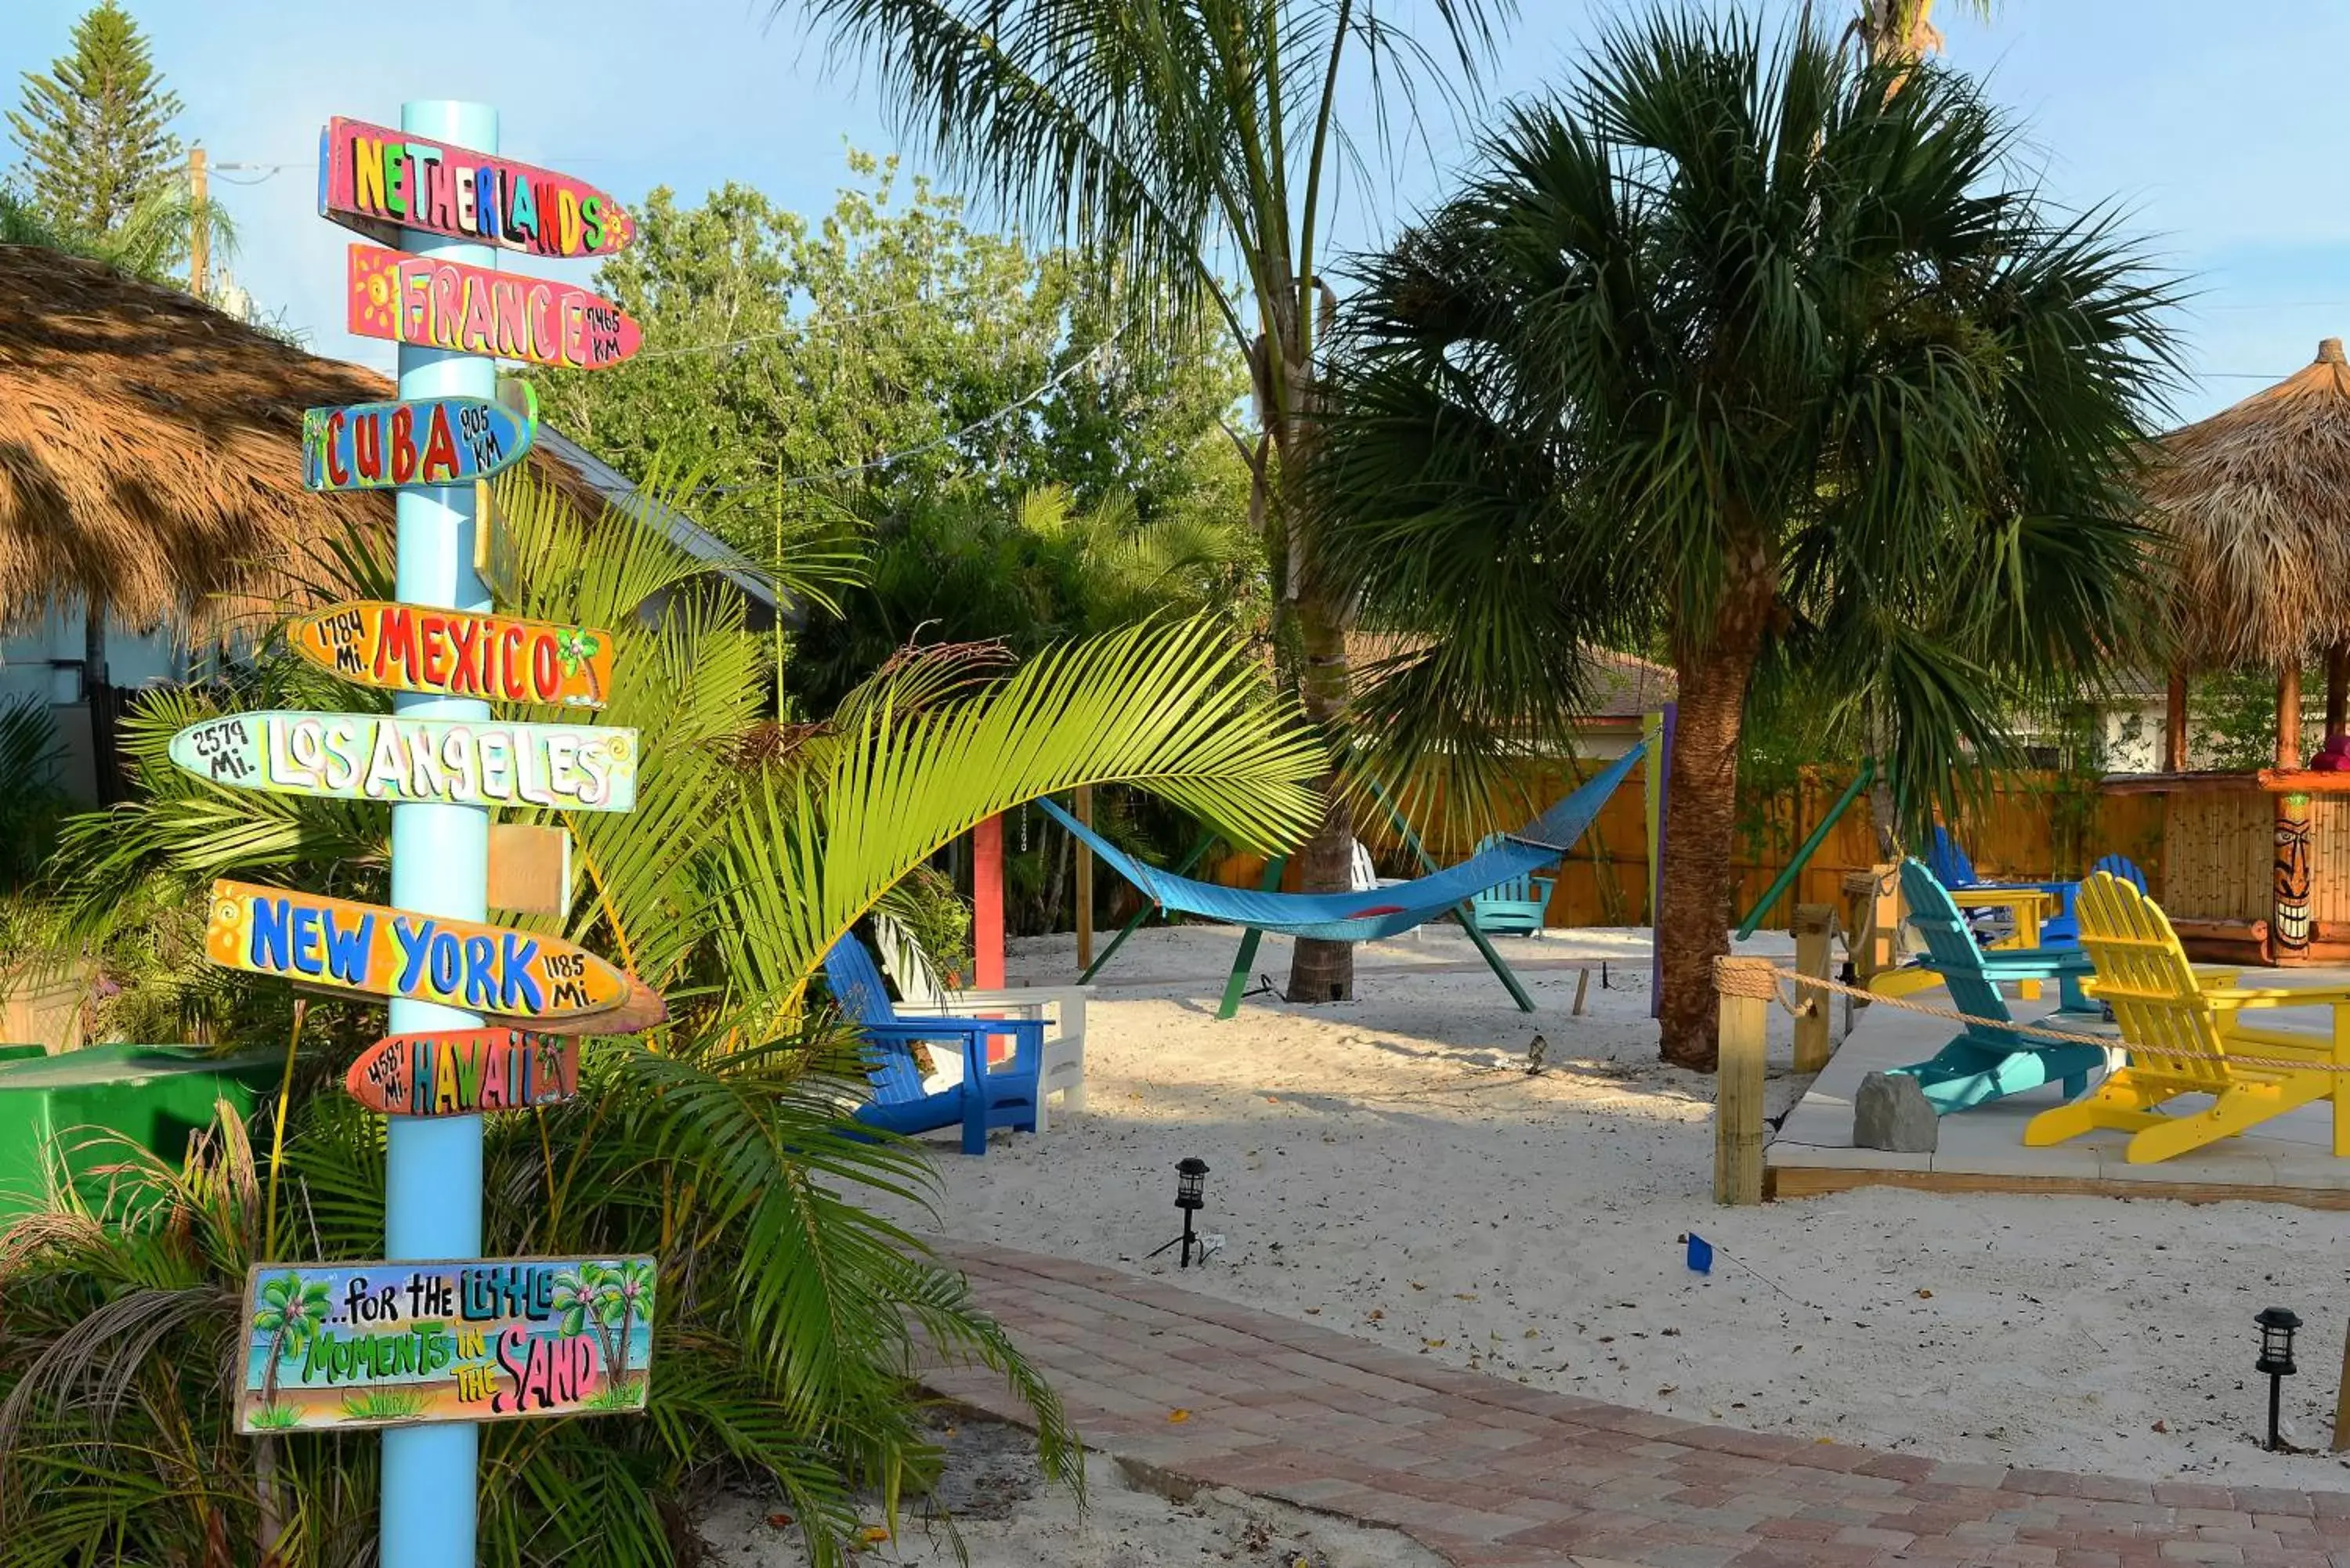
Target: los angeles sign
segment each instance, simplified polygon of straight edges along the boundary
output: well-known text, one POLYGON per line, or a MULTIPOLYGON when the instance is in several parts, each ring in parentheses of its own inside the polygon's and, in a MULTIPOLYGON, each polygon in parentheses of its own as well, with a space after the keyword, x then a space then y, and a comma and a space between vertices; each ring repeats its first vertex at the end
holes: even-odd
POLYGON ((263 711, 229 715, 182 729, 172 740, 169 755, 180 768, 215 784, 261 792, 401 804, 420 802, 618 813, 634 809, 638 732, 628 728, 524 722, 420 720, 366 713, 263 711))

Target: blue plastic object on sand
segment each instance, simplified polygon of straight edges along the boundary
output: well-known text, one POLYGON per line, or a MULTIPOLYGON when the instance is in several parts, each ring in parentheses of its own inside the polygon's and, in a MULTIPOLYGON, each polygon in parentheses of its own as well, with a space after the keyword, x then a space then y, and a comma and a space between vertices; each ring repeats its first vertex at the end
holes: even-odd
POLYGON ((1700 1273, 1710 1274, 1713 1258, 1713 1249, 1711 1243, 1691 1231, 1686 1236, 1688 1268, 1700 1273))

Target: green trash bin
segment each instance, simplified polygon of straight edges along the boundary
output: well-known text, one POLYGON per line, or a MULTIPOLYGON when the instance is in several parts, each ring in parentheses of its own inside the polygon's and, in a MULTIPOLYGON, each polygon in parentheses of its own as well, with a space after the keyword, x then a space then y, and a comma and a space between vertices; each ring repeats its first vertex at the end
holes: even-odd
POLYGON ((99 1129, 127 1137, 175 1165, 185 1157, 190 1136, 213 1124, 216 1101, 226 1099, 242 1116, 250 1115, 260 1095, 276 1085, 283 1068, 282 1055, 268 1050, 223 1057, 189 1045, 110 1044, 11 1061, 0 1056, 0 1226, 45 1206, 47 1169, 61 1149, 76 1178, 95 1191, 106 1179, 91 1175, 92 1168, 120 1163, 120 1146, 78 1148, 99 1129))

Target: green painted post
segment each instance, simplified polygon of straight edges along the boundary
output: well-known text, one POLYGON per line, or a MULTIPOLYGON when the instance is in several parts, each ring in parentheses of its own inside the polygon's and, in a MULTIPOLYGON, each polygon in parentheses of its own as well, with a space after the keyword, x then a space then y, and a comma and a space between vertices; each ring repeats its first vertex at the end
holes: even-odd
MULTIPOLYGON (((1216 1018, 1221 1022, 1235 1016, 1245 986, 1247 971, 1253 966, 1264 932, 1260 928, 1250 927, 1246 929, 1229 977, 1216 1018)), ((1270 859, 1260 885, 1260 890, 1269 893, 1278 891, 1286 859, 1285 855, 1270 859)))
POLYGON ((1742 941, 1753 934, 1765 912, 1786 890, 1825 841, 1827 834, 1873 778, 1875 766, 1873 759, 1866 761, 1855 778, 1800 847, 1790 863, 1765 890, 1737 929, 1736 937, 1742 941))

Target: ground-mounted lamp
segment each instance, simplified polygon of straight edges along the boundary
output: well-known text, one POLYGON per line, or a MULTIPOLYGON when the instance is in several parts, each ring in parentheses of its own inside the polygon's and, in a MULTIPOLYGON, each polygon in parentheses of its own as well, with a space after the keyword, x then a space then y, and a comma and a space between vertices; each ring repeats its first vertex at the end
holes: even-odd
POLYGON ((1188 1269, 1191 1251, 1194 1244, 1193 1222, 1195 1214, 1204 1206, 1204 1178, 1210 1172, 1207 1164, 1197 1157, 1187 1157, 1178 1163, 1179 1181, 1176 1205, 1183 1213, 1183 1231, 1180 1239, 1180 1267, 1188 1269))
POLYGON ((2293 1355, 2294 1335, 2302 1322, 2291 1309, 2271 1306, 2255 1315, 2262 1332, 2261 1349, 2255 1370, 2270 1377, 2267 1449, 2272 1452, 2280 1449, 2281 1378, 2298 1372, 2293 1355))

